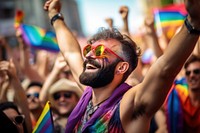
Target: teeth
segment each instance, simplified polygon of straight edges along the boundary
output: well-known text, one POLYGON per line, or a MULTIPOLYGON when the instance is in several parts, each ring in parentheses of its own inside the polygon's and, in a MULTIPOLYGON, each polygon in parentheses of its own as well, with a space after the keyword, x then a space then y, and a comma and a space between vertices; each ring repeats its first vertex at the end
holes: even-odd
POLYGON ((86 67, 88 69, 96 69, 96 67, 90 64, 87 64, 86 67))

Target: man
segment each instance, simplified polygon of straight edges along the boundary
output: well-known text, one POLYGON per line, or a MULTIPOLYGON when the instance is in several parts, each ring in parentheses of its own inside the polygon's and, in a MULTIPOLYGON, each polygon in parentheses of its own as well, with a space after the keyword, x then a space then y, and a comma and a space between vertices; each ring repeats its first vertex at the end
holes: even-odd
POLYGON ((187 133, 191 133, 189 132, 195 133, 199 133, 200 131, 200 59, 199 57, 195 55, 191 55, 191 56, 187 61, 184 66, 185 70, 185 78, 179 79, 181 80, 176 80, 175 83, 174 88, 168 97, 165 104, 167 108, 166 113, 167 111, 168 124, 168 128, 170 133, 176 133, 174 132, 183 133, 181 132, 187 133))
POLYGON ((50 101, 52 106, 53 112, 54 121, 55 131, 57 133, 61 133, 65 131, 66 123, 67 123, 67 119, 70 114, 78 102, 82 94, 82 90, 79 88, 75 82, 63 78, 54 83, 49 89, 48 94, 48 98, 50 101))
POLYGON ((189 15, 188 14, 187 26, 183 25, 179 33, 173 38, 165 52, 149 70, 144 79, 141 83, 133 87, 123 83, 129 75, 136 67, 139 53, 137 51, 137 47, 133 41, 127 36, 121 35, 116 29, 106 30, 102 29, 98 34, 93 36, 93 38, 88 41, 88 46, 84 48, 83 52, 84 58, 83 62, 79 44, 63 20, 63 18, 60 13, 61 5, 59 0, 49 0, 44 4, 44 9, 48 11, 48 14, 56 33, 59 46, 72 72, 77 83, 84 88, 84 87, 81 83, 88 86, 85 90, 79 102, 70 115, 67 122, 66 132, 134 132, 138 133, 139 132, 143 133, 148 132, 150 121, 155 112, 161 107, 172 84, 175 77, 182 67, 185 61, 192 51, 199 37, 199 34, 193 34, 194 28, 196 29, 200 29, 200 9, 199 11, 200 1, 193 1, 195 0, 186 1, 186 5, 189 15), (83 71, 79 69, 83 67, 83 71), (79 80, 79 75, 80 77, 80 83, 79 80))
POLYGON ((28 105, 30 111, 30 115, 32 124, 33 129, 34 128, 43 110, 43 106, 40 100, 39 99, 39 95, 42 87, 42 83, 38 82, 31 82, 28 86, 26 90, 26 93, 28 105))

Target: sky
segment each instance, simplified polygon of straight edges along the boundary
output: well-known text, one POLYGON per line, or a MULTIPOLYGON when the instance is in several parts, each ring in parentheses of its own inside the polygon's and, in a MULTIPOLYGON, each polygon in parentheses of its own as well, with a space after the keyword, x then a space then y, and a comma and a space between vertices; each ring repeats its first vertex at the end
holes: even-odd
POLYGON ((109 17, 113 19, 113 25, 118 28, 122 28, 122 19, 119 13, 119 10, 120 6, 125 5, 129 7, 129 15, 128 19, 129 23, 129 28, 131 33, 135 33, 138 29, 138 28, 143 22, 143 16, 142 6, 140 2, 140 0, 76 0, 79 8, 79 10, 81 22, 83 29, 84 34, 89 35, 96 33, 99 27, 108 27, 107 23, 105 22, 105 18, 107 18, 109 17))

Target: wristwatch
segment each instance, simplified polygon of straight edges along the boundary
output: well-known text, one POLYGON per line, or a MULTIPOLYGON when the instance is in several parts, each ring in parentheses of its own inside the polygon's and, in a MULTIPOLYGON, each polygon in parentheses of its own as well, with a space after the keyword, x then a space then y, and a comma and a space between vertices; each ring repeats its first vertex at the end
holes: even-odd
POLYGON ((189 22, 187 16, 184 22, 185 23, 185 27, 186 26, 189 33, 192 34, 200 35, 200 30, 195 29, 189 22))
POLYGON ((62 14, 60 13, 56 14, 56 15, 52 17, 50 21, 52 26, 53 26, 53 24, 57 19, 64 20, 64 18, 62 14))

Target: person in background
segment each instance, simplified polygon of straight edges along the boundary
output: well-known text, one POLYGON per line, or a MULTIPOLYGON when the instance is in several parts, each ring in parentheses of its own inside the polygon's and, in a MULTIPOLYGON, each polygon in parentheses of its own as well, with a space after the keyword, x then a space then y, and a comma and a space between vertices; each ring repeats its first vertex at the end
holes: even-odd
POLYGON ((169 132, 170 133, 199 133, 200 131, 200 58, 196 55, 192 54, 186 62, 184 66, 185 72, 185 77, 180 78, 175 80, 174 85, 172 88, 172 90, 166 100, 165 106, 166 108, 167 124, 169 132))
MULTIPOLYGON (((24 122, 24 120, 25 116, 19 112, 18 107, 12 102, 2 102, 4 103, 0 103, 0 111, 4 113, 9 119, 13 124, 12 125, 11 123, 9 128, 8 126, 6 130, 5 127, 7 126, 6 124, 4 128, 5 129, 0 131, 5 133, 11 131, 17 133, 27 133, 27 128, 24 122), (13 125, 14 123, 14 127, 13 125)), ((7 121, 4 121, 4 125, 5 123, 7 121)), ((1 120, 3 119, 1 116, 1 120)), ((3 126, 2 124, 1 126, 3 126)))
POLYGON ((77 85, 74 81, 74 79, 68 66, 66 62, 61 54, 58 54, 52 70, 47 78, 44 83, 42 89, 41 89, 39 98, 42 103, 44 104, 48 101, 50 101, 53 112, 53 116, 55 129, 55 132, 60 133, 64 132, 67 121, 69 115, 76 105, 80 97, 81 97, 82 91, 77 85))
MULTIPOLYGON (((24 90, 18 77, 17 78, 17 73, 15 65, 12 60, 11 58, 9 61, 0 61, 0 76, 1 82, 0 80, 1 95, 4 97, 0 97, 0 98, 4 98, 2 99, 4 100, 0 99, 1 103, 2 102, 14 101, 13 102, 19 109, 21 115, 22 113, 25 117, 25 118, 24 122, 27 128, 25 129, 27 130, 26 132, 30 133, 32 132, 32 128, 30 116, 30 111, 29 111, 27 99, 26 94, 24 90), (8 94, 8 90, 11 89, 12 89, 14 93, 12 96, 12 94, 8 94), (6 98, 8 97, 12 98, 10 99, 6 98)), ((10 114, 9 112, 8 114, 10 114)))
POLYGON ((184 63, 192 52, 199 37, 200 21, 200 1, 186 0, 185 2, 188 13, 188 16, 184 24, 178 34, 173 37, 164 53, 150 68, 141 83, 134 86, 130 86, 124 82, 133 70, 137 67, 138 57, 140 53, 138 48, 134 41, 130 39, 127 35, 123 35, 115 28, 109 29, 101 28, 98 33, 93 36, 88 40, 88 43, 81 53, 80 46, 76 39, 63 20, 65 20, 60 13, 61 5, 59 0, 49 0, 44 4, 44 8, 48 13, 51 23, 55 30, 60 49, 71 70, 76 82, 85 90, 79 102, 70 115, 67 122, 66 133, 77 132, 140 132, 144 133, 148 132, 151 119, 155 113, 162 105, 167 95, 176 76, 181 69, 184 63))
POLYGON ((17 133, 18 131, 17 127, 15 125, 8 117, 5 113, 2 112, 4 111, 0 111, 0 119, 1 117, 0 122, 0 131, 3 133, 12 132, 13 133, 17 133))
POLYGON ((42 83, 38 82, 31 82, 28 86, 26 90, 25 89, 28 103, 28 108, 29 106, 31 120, 33 129, 34 129, 35 126, 37 121, 38 121, 38 119, 40 116, 43 110, 43 106, 41 101, 40 103, 39 97, 42 86, 42 83))
POLYGON ((52 106, 54 123, 56 133, 63 133, 65 130, 66 125, 68 117, 78 102, 82 94, 82 90, 78 87, 76 83, 67 79, 61 78, 63 79, 60 79, 51 86, 50 87, 48 93, 48 98, 52 106))

